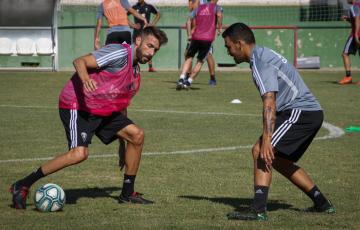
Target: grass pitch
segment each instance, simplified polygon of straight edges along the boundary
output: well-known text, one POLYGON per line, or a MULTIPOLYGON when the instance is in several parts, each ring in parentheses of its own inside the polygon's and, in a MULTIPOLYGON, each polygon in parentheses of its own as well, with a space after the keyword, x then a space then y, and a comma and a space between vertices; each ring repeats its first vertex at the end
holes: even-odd
MULTIPOLYGON (((319 187, 333 202, 338 212, 334 215, 304 213, 300 210, 312 205, 311 201, 295 187, 275 172, 269 196, 268 210, 270 220, 265 223, 236 221, 228 221, 225 216, 227 212, 249 206, 253 195, 251 146, 261 133, 262 123, 261 112, 262 106, 260 98, 248 72, 217 72, 218 86, 212 87, 207 86, 208 74, 204 71, 197 79, 192 90, 175 92, 175 82, 179 76, 177 72, 144 73, 140 92, 129 108, 129 117, 146 131, 144 154, 136 182, 136 190, 157 202, 152 206, 120 205, 116 199, 122 188, 122 175, 117 166, 117 142, 105 147, 95 137, 89 151, 92 157, 79 165, 67 168, 41 180, 33 186, 26 212, 10 208, 11 196, 8 190, 11 183, 38 168, 45 160, 68 150, 66 140, 57 109, 58 94, 72 73, 13 73, 0 73, 0 178, 0 229, 7 229, 119 229, 329 229, 360 229, 360 202, 358 173, 360 154, 360 133, 348 133, 338 138, 314 141, 299 163, 308 171, 319 187), (48 182, 59 184, 66 192, 67 202, 63 211, 55 213, 42 213, 35 211, 32 196, 36 187, 48 182), (230 104, 232 99, 240 99, 242 104, 230 104)), ((343 72, 328 72, 310 71, 302 73, 304 80, 320 102, 325 112, 325 121, 342 129, 351 125, 360 126, 360 87, 355 85, 340 86, 334 83, 341 78, 343 72)), ((322 127, 317 137, 327 136, 330 132, 322 127)), ((353 78, 360 81, 360 74, 355 72, 353 78)))

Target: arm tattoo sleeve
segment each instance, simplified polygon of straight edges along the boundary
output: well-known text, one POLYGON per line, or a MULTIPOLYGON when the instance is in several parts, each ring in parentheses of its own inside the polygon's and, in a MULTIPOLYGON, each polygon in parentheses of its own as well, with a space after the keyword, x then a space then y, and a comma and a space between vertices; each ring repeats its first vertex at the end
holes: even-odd
POLYGON ((263 97, 263 135, 270 137, 271 137, 274 131, 275 126, 276 110, 276 103, 275 94, 271 92, 272 93, 266 93, 263 97))

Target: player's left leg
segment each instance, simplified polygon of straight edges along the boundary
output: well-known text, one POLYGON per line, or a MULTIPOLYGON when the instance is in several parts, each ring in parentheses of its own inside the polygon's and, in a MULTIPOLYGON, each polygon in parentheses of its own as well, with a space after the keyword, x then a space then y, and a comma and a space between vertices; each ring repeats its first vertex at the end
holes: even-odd
POLYGON ((284 158, 277 156, 273 163, 273 168, 283 175, 285 177, 295 185, 307 195, 314 203, 314 205, 309 211, 323 212, 328 213, 336 213, 335 209, 331 203, 318 188, 314 183, 309 176, 305 171, 305 170, 298 166, 293 162, 284 158))
POLYGON ((126 140, 127 142, 125 157, 125 171, 122 191, 119 197, 119 203, 130 203, 149 204, 153 203, 152 201, 145 199, 138 193, 134 191, 135 180, 140 163, 141 157, 144 141, 144 131, 139 127, 134 124, 130 124, 118 132, 118 136, 126 140))
POLYGON ((216 85, 215 70, 215 61, 213 55, 213 47, 211 46, 210 50, 207 56, 207 62, 209 70, 210 77, 209 81, 209 85, 211 86, 215 86, 216 85))
POLYGON ((126 202, 131 203, 149 204, 150 203, 154 203, 143 198, 137 193, 134 191, 134 187, 136 175, 140 164, 141 155, 144 142, 144 132, 141 128, 136 125, 127 117, 122 113, 113 113, 111 116, 104 119, 100 127, 97 131, 96 134, 99 138, 104 144, 108 144, 116 140, 125 140, 126 144, 124 160, 125 162, 125 169, 122 192, 119 197, 119 202, 122 203, 126 202))
POLYGON ((304 111, 296 109, 284 111, 277 114, 275 129, 272 139, 272 143, 276 151, 276 158, 273 162, 273 167, 311 198, 314 203, 314 207, 313 210, 319 212, 334 213, 335 209, 329 201, 325 197, 304 170, 294 163, 300 159, 314 139, 323 122, 323 111, 304 111), (287 127, 283 124, 288 124, 290 119, 292 122, 287 127))

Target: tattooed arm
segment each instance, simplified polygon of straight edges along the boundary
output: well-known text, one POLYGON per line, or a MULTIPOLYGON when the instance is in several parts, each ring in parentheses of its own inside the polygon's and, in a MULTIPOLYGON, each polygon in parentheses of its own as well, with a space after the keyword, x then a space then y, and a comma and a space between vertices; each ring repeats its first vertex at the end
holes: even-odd
POLYGON ((260 153, 260 157, 269 167, 272 163, 273 158, 274 160, 274 152, 273 147, 271 143, 271 139, 274 131, 275 126, 276 112, 276 93, 274 92, 267 92, 269 93, 265 93, 262 97, 263 105, 263 130, 261 148, 260 153))

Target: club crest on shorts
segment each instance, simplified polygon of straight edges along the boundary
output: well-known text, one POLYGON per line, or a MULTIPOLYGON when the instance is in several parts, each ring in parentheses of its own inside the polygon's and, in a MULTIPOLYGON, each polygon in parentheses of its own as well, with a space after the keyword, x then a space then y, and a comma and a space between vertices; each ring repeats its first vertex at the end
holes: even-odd
POLYGON ((81 135, 83 142, 85 142, 87 138, 87 133, 83 132, 82 131, 81 135))

